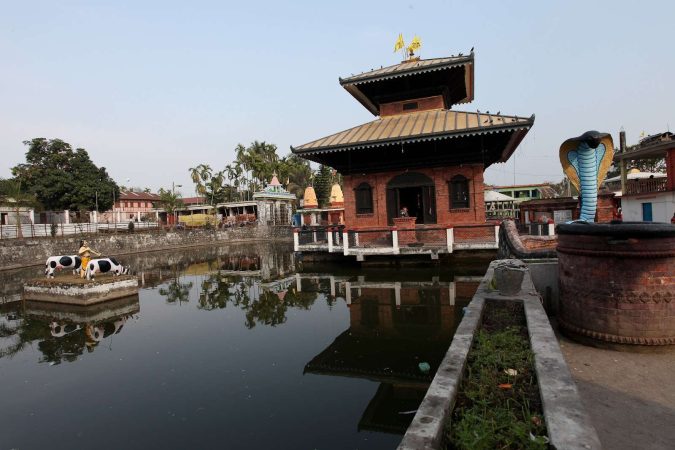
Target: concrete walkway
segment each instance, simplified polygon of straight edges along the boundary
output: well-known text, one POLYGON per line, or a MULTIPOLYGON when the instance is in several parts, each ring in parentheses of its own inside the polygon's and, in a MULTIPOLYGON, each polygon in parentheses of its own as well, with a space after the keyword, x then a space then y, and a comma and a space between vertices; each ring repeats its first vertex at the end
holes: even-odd
POLYGON ((632 353, 601 349, 582 345, 559 335, 560 345, 572 375, 577 384, 580 395, 598 433, 604 449, 618 450, 625 449, 675 449, 675 348, 663 353, 632 353))

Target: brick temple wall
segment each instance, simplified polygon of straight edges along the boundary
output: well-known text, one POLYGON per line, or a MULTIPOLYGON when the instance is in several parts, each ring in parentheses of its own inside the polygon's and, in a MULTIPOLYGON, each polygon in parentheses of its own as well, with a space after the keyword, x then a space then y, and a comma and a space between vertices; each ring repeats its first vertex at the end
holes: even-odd
MULTIPOLYGON (((436 168, 417 169, 413 172, 424 174, 433 180, 435 187, 436 215, 438 225, 478 224, 485 223, 485 211, 483 181, 483 164, 471 164, 467 165, 436 168), (461 209, 450 209, 450 201, 449 182, 455 175, 461 175, 468 179, 470 202, 469 208, 461 209)), ((346 175, 344 179, 345 215, 345 223, 347 227, 385 227, 389 226, 387 219, 387 205, 386 200, 387 184, 396 176, 406 172, 398 170, 373 174, 355 175, 346 175), (361 182, 366 182, 371 186, 373 195, 373 214, 356 214, 355 189, 361 182)))

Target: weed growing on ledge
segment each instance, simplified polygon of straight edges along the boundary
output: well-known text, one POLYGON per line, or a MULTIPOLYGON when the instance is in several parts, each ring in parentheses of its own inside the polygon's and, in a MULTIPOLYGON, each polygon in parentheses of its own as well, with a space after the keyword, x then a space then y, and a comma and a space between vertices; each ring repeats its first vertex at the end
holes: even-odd
POLYGON ((530 348, 522 303, 503 301, 489 301, 485 306, 483 321, 468 356, 467 368, 450 422, 446 428, 447 449, 536 449, 548 447, 545 427, 534 366, 534 357, 530 348))

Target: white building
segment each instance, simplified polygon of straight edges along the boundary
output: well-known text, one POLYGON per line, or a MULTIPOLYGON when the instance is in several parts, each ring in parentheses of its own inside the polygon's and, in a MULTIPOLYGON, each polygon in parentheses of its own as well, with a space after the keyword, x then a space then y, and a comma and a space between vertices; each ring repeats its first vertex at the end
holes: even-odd
MULTIPOLYGON (((622 165, 625 178, 621 184, 621 206, 624 221, 664 222, 669 223, 675 214, 675 135, 669 132, 651 136, 641 140, 639 144, 629 151, 617 153, 613 159, 622 165), (626 170, 627 161, 665 157, 667 174, 634 172, 626 170)), ((607 180, 608 184, 614 180, 607 180)))

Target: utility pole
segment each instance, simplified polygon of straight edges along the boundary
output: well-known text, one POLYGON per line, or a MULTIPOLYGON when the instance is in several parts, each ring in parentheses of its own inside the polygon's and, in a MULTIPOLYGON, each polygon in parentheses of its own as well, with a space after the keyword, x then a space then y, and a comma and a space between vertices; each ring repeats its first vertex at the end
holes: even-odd
MULTIPOLYGON (((173 223, 174 227, 176 225, 177 217, 177 212, 175 208, 175 203, 174 201, 173 210, 173 219, 174 219, 173 223)), ((178 187, 182 187, 182 185, 176 185, 175 182, 172 181, 172 196, 174 200, 175 198, 175 188, 178 187)))
MULTIPOLYGON (((623 156, 619 161, 621 177, 621 189, 622 193, 626 192, 627 179, 627 175, 626 160, 623 156)), ((620 133, 620 154, 624 154, 626 151, 626 138, 625 131, 622 126, 620 133)))

